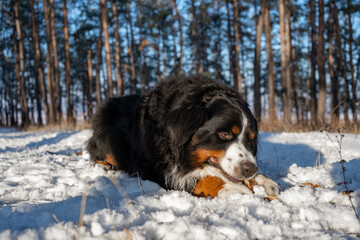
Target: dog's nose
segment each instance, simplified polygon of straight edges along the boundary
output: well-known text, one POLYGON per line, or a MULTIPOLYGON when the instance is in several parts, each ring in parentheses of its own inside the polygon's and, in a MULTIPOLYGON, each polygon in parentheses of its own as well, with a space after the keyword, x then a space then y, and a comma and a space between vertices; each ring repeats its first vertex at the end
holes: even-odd
POLYGON ((258 170, 258 169, 257 165, 249 161, 245 161, 240 164, 241 175, 245 177, 246 178, 253 176, 258 170))

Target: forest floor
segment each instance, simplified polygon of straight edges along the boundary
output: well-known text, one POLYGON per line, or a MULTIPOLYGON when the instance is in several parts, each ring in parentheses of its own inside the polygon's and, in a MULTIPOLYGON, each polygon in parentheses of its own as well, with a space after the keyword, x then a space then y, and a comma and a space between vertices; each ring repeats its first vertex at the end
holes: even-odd
POLYGON ((355 239, 360 236, 360 224, 355 212, 360 216, 360 135, 344 134, 343 140, 340 134, 321 132, 295 133, 261 133, 258 159, 260 171, 277 181, 281 187, 279 198, 271 201, 264 199, 265 195, 263 187, 254 187, 255 195, 240 195, 236 194, 224 199, 197 198, 183 191, 166 191, 153 182, 139 180, 120 172, 106 171, 99 166, 92 165, 85 147, 92 131, 47 131, 25 132, 2 128, 0 132, 0 239, 187 239, 355 239), (351 194, 344 193, 347 187, 351 194), (77 155, 77 151, 82 151, 83 155, 77 155), (303 185, 308 182, 314 185, 303 185), (344 183, 344 169, 346 178, 344 183))

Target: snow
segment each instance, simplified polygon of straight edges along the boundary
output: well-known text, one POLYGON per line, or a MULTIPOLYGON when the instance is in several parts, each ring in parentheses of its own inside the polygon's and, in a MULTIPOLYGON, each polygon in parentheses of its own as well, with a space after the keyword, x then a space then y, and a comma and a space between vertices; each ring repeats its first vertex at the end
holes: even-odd
MULTIPOLYGON (((258 158, 260 171, 277 181, 281 186, 280 198, 270 201, 263 199, 266 195, 262 187, 254 186, 255 195, 245 195, 235 194, 223 199, 197 198, 186 192, 178 191, 166 191, 153 182, 141 180, 141 185, 136 177, 130 178, 122 172, 106 171, 99 166, 92 165, 85 148, 92 131, 66 132, 57 131, 47 132, 22 132, 11 129, 0 129, 0 239, 147 239, 315 239, 353 239, 360 235, 360 226, 348 197, 342 193, 345 189, 339 153, 340 134, 315 132, 305 133, 261 133, 259 154, 258 158), (86 196, 85 213, 79 223, 83 196, 86 196), (303 183, 319 184, 321 187, 302 186, 303 183), (75 155, 79 151, 83 151, 83 155, 75 155), (113 180, 121 185, 114 185, 113 180)), ((345 134, 340 148, 346 171, 346 180, 356 211, 360 215, 360 135, 345 134)))

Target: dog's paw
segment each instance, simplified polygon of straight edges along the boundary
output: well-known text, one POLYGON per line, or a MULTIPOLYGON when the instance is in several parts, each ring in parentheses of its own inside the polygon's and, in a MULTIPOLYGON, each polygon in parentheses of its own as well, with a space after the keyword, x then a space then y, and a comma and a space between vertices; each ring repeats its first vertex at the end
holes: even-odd
POLYGON ((246 186, 242 184, 226 183, 223 188, 219 191, 217 197, 221 198, 225 198, 231 195, 236 194, 253 194, 252 190, 251 190, 246 186))
POLYGON ((254 178, 254 179, 258 185, 263 186, 267 195, 272 196, 278 196, 279 194, 279 187, 277 183, 271 179, 263 175, 259 174, 254 178))

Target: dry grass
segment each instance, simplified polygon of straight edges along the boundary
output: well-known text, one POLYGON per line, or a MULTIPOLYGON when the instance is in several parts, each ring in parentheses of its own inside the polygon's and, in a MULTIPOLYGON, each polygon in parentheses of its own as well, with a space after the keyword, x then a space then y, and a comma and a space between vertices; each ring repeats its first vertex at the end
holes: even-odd
MULTIPOLYGON (((336 132, 340 129, 343 129, 344 133, 360 134, 360 120, 357 124, 351 123, 340 122, 337 124, 331 124, 329 119, 325 123, 320 126, 316 126, 312 124, 308 121, 300 122, 287 123, 281 120, 271 121, 269 119, 265 119, 258 123, 259 131, 272 132, 298 132, 321 131, 336 132)), ((46 125, 42 126, 32 125, 22 130, 29 131, 51 131, 55 130, 72 131, 76 131, 88 129, 91 127, 91 121, 79 121, 75 123, 69 123, 65 122, 61 124, 46 125)))
POLYGON ((314 125, 309 122, 299 122, 287 123, 281 120, 273 121, 266 119, 259 122, 259 131, 272 132, 300 132, 319 131, 338 132, 338 129, 342 129, 344 133, 360 134, 360 124, 355 124, 340 122, 336 124, 325 123, 319 126, 314 125))
POLYGON ((40 126, 35 125, 31 125, 25 129, 23 130, 28 131, 52 131, 56 130, 67 131, 78 131, 88 129, 91 127, 91 122, 89 121, 79 121, 75 123, 70 123, 66 122, 59 124, 52 124, 40 126))

